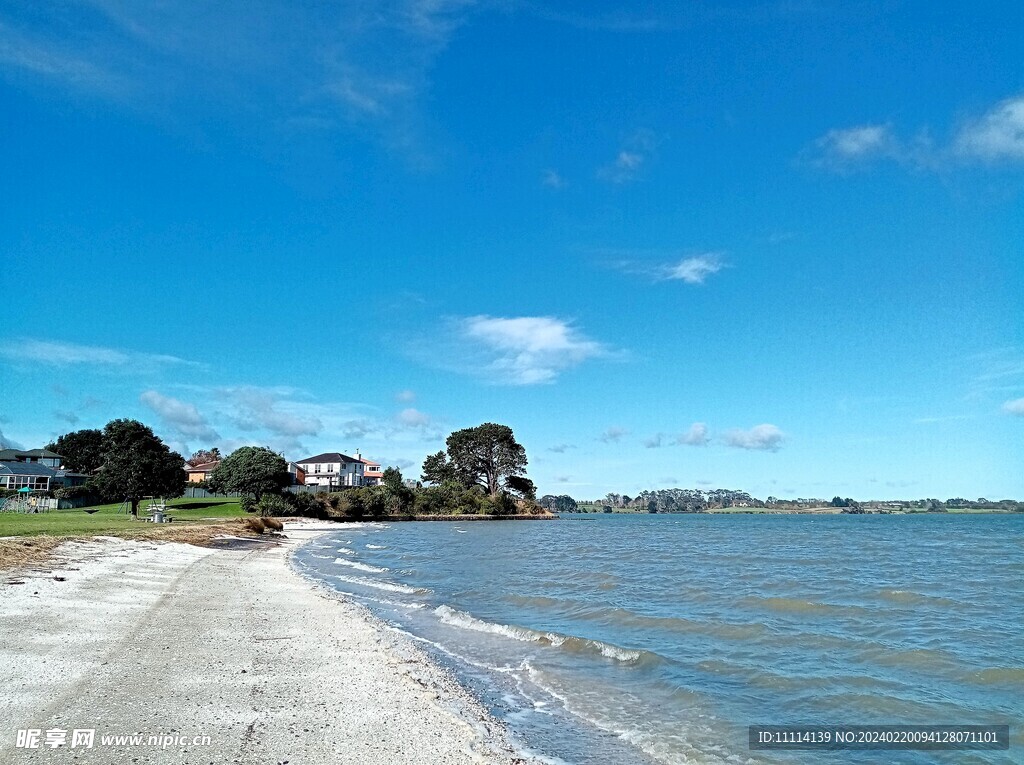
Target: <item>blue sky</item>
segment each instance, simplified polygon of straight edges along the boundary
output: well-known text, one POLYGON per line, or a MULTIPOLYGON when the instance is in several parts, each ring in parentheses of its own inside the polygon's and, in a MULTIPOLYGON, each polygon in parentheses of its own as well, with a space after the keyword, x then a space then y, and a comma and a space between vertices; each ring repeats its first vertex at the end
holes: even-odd
POLYGON ((743 488, 759 496, 1024 497, 1024 18, 1016 3, 787 2, 771 3, 592 3, 446 0, 316 3, 178 3, 73 0, 59 4, 0 3, 1 241, 5 291, 0 346, 0 431, 5 442, 33 448, 64 432, 124 416, 141 418, 178 450, 266 443, 294 460, 323 450, 355 451, 413 473, 451 430, 494 420, 511 425, 525 447, 540 491, 586 497, 670 486, 743 488))

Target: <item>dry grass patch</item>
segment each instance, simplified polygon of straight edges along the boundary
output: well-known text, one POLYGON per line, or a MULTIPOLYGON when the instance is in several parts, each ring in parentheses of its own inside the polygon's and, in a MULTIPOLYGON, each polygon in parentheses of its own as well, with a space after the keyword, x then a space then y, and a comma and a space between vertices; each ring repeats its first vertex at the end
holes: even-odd
MULTIPOLYGON (((151 524, 134 524, 105 535, 124 539, 175 542, 200 546, 211 546, 219 536, 250 536, 263 533, 263 524, 259 524, 260 531, 255 531, 250 523, 255 518, 237 518, 215 523, 151 524)), ((95 536, 60 536, 38 535, 34 536, 0 539, 0 570, 38 564, 47 560, 56 548, 65 542, 74 540, 87 541, 95 536)))

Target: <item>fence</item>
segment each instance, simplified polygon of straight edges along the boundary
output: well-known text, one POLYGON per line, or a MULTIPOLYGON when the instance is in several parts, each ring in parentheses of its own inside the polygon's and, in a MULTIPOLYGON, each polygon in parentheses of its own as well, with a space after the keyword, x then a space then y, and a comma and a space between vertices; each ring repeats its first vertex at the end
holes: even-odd
POLYGON ((205 489, 197 487, 186 487, 183 498, 236 498, 242 495, 238 492, 224 493, 219 493, 211 492, 205 489))

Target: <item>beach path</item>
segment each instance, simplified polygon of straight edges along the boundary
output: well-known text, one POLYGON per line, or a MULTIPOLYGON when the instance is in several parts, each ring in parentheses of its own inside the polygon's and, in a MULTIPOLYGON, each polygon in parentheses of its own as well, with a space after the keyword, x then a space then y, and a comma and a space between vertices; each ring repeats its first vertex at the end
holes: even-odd
POLYGON ((287 550, 304 535, 297 528, 286 542, 240 540, 225 549, 107 539, 65 544, 47 567, 0 573, 0 762, 175 763, 309 763, 460 763, 517 761, 494 720, 404 638, 380 627, 362 608, 314 588, 287 565, 287 550), (73 747, 75 731, 94 731, 91 749, 83 741, 73 747), (49 748, 46 741, 60 740, 65 730, 63 747, 49 748), (104 736, 139 736, 117 741, 104 736))

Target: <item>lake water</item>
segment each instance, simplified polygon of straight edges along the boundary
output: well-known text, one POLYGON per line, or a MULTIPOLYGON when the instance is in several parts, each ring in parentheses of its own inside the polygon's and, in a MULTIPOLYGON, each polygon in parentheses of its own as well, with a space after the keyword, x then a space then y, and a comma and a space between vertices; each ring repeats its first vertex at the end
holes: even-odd
POLYGON ((437 522, 343 527, 298 549, 295 562, 302 572, 352 596, 393 626, 416 637, 507 723, 528 751, 571 763, 810 763, 814 762, 1021 763, 1024 754, 1024 516, 916 515, 912 516, 604 515, 547 522, 437 522), (980 752, 750 752, 748 724, 934 724, 1010 724, 1011 750, 980 752))

